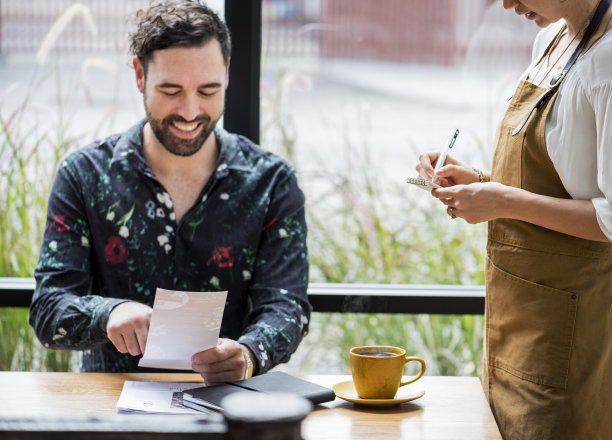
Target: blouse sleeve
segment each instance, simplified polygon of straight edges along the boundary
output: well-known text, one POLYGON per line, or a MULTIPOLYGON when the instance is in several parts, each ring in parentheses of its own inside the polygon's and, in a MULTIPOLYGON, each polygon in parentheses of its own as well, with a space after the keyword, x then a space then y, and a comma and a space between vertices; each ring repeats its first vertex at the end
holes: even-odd
POLYGON ((592 97, 592 101, 595 114, 595 122, 597 134, 597 185, 603 196, 594 198, 593 202, 596 212, 599 225, 605 235, 612 241, 612 82, 597 85, 593 88, 592 97))
POLYGON ((559 94, 547 119, 546 128, 547 150, 565 188, 575 200, 591 200, 595 208, 598 224, 608 239, 612 241, 612 34, 605 36, 592 48, 579 58, 560 86, 559 94))

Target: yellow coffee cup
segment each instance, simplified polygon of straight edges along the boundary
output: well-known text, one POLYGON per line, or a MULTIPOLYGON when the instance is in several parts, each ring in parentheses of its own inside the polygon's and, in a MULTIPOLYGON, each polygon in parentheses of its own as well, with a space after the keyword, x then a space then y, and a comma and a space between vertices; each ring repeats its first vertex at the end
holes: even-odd
POLYGON ((406 356, 406 351, 402 348, 390 346, 361 346, 350 349, 350 363, 353 380, 357 393, 361 399, 393 399, 400 387, 415 382, 423 376, 426 370, 426 364, 422 358, 406 356), (401 381, 406 363, 413 361, 419 362, 421 366, 420 370, 416 376, 407 381, 401 381))

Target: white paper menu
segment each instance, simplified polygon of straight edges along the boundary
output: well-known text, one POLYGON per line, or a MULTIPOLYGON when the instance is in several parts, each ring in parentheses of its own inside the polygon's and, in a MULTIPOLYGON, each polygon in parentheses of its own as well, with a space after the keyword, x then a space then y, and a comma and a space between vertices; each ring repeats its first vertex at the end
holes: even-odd
POLYGON ((176 414, 196 414, 201 415, 201 412, 185 406, 182 402, 182 392, 194 388, 203 386, 202 382, 188 383, 160 382, 134 381, 125 381, 123 386, 122 391, 116 406, 118 413, 129 413, 136 414, 153 413, 176 414))
POLYGON ((169 290, 157 288, 145 351, 139 363, 140 367, 179 369, 191 370, 191 355, 215 346, 218 340, 227 295, 227 291, 215 292, 192 292, 169 290))

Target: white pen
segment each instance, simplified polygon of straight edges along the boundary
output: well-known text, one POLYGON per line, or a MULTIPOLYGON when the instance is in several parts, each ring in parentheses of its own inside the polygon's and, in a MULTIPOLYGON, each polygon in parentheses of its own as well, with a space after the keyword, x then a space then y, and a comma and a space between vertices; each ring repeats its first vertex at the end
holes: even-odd
POLYGON ((456 130, 450 132, 446 143, 436 163, 431 181, 431 183, 435 181, 438 170, 443 166, 448 154, 450 149, 452 149, 457 137, 459 133, 459 129, 454 129, 456 130))

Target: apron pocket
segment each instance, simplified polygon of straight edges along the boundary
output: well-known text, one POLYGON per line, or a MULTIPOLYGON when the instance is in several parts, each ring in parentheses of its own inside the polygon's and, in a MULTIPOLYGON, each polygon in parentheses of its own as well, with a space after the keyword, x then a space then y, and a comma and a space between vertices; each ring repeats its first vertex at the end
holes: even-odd
POLYGON ((488 361, 491 366, 501 369, 519 378, 543 385, 565 389, 567 381, 577 307, 577 294, 534 283, 515 276, 500 269, 487 259, 487 296, 486 300, 488 361))

